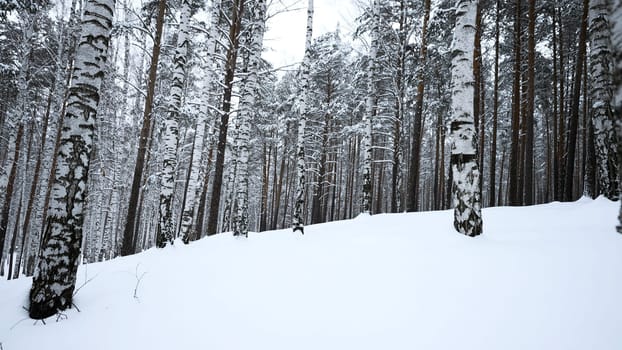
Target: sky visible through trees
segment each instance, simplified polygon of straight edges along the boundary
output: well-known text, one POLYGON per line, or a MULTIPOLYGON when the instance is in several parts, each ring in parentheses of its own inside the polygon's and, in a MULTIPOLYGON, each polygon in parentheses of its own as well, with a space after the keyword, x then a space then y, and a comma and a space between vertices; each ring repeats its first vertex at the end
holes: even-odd
POLYGON ((454 229, 468 236, 483 235, 481 208, 488 206, 522 206, 602 195, 616 201, 620 193, 620 96, 621 8, 618 0, 457 0, 274 1, 258 0, 158 0, 138 2, 126 0, 3 0, 0 8, 0 274, 8 279, 35 275, 30 306, 32 318, 44 318, 71 305, 78 264, 107 260, 173 244, 231 231, 242 238, 253 232, 287 228, 303 235, 304 226, 374 214, 454 209, 454 229))

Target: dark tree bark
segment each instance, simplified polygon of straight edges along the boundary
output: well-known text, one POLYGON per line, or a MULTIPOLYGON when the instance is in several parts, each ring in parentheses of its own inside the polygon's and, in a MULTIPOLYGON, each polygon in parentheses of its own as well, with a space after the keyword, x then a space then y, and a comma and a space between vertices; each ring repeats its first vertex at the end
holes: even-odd
POLYGON ((492 137, 491 143, 490 166, 489 185, 490 183, 489 192, 489 206, 495 206, 496 196, 496 168, 497 146, 498 111, 499 111, 499 52, 499 48, 500 28, 499 24, 500 20, 500 0, 496 0, 495 15, 495 57, 494 80, 493 103, 492 137))
POLYGON ((229 29, 229 46, 227 51, 225 72, 223 102, 220 120, 220 127, 217 145, 215 167, 207 226, 206 230, 208 235, 212 235, 217 233, 220 203, 222 188, 224 168, 224 161, 231 106, 231 101, 233 89, 233 81, 235 74, 239 43, 239 36, 244 8, 245 0, 234 0, 232 9, 231 20, 231 25, 229 29))
POLYGON ((568 137, 566 150, 567 154, 565 165, 564 184, 564 200, 569 201, 573 200, 575 196, 573 192, 575 162, 577 142, 579 115, 579 105, 581 94, 581 85, 584 61, 586 52, 587 20, 589 4, 589 0, 583 0, 583 12, 580 29, 577 56, 575 64, 575 70, 573 90, 568 128, 568 137))
POLYGON ((151 117, 154 99, 158 65, 159 59, 164 17, 166 10, 166 0, 159 0, 158 7, 158 12, 156 22, 156 31, 152 50, 148 84, 143 117, 143 121, 140 134, 138 150, 134 171, 128 206, 128 212, 125 224, 120 255, 125 256, 136 253, 136 237, 140 216, 137 211, 141 186, 143 179, 143 173, 145 166, 145 161, 151 129, 151 117))
POLYGON ((411 156, 409 176, 409 181, 407 201, 407 211, 411 212, 419 210, 419 192, 420 170, 420 158, 423 128, 423 105, 425 89, 425 69, 427 58, 427 35, 431 0, 424 0, 423 16, 421 38, 421 47, 419 55, 419 67, 417 71, 417 91, 415 107, 415 112, 413 122, 413 131, 411 143, 411 156))
POLYGON ((514 206, 518 205, 522 205, 519 194, 522 189, 519 186, 519 178, 520 174, 519 169, 520 154, 519 150, 519 138, 520 130, 519 126, 521 107, 521 88, 520 88, 521 74, 521 0, 515 0, 514 31, 514 42, 513 46, 514 50, 514 77, 512 93, 511 140, 510 153, 509 182, 508 186, 509 196, 509 204, 514 206))
POLYGON ((529 18, 528 27, 528 35, 527 74, 527 96, 525 116, 525 127, 526 131, 525 140, 524 179, 524 200, 523 204, 528 205, 534 205, 534 199, 533 169, 534 161, 534 132, 533 128, 534 112, 535 86, 535 25, 536 21, 535 0, 529 0, 529 4, 528 14, 529 18))

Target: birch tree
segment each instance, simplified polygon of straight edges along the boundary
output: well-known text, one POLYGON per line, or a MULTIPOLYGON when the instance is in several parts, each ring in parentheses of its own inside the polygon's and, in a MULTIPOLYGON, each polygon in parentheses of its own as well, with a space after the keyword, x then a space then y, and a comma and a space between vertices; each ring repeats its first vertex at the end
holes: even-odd
POLYGON ((611 34, 609 26, 609 9, 607 0, 591 0, 590 5, 589 25, 590 41, 590 77, 592 81, 592 121, 594 132, 594 140, 597 158, 598 176, 600 193, 612 200, 616 200, 619 193, 617 173, 617 162, 615 150, 615 140, 612 104, 612 77, 610 68, 613 60, 611 48, 611 34))
POLYGON ((251 22, 248 31, 248 39, 246 40, 248 53, 248 67, 247 74, 243 77, 240 105, 239 120, 238 145, 239 149, 238 174, 239 183, 237 187, 237 212, 235 216, 234 230, 233 234, 236 236, 248 236, 248 193, 249 175, 248 171, 249 153, 249 147, 251 128, 251 115, 256 99, 259 66, 261 62, 261 55, 263 47, 263 38, 265 27, 266 0, 255 0, 250 8, 251 22))
MULTIPOLYGON (((216 37, 218 34, 218 25, 220 9, 220 0, 214 0, 211 5, 211 22, 207 42, 207 52, 208 68, 206 73, 205 86, 203 91, 202 104, 196 123, 188 182, 187 191, 183 208, 180 230, 180 235, 185 243, 197 238, 197 232, 192 229, 194 221, 194 214, 197 208, 197 200, 200 188, 200 176, 205 135, 208 112, 209 95, 208 90, 214 80, 213 67, 212 67, 215 56, 216 37)), ((203 173, 202 176, 208 177, 208 174, 203 173)))
POLYGON ((452 45, 452 102, 451 106, 452 118, 450 126, 452 186, 452 194, 454 209, 454 226, 458 232, 471 236, 476 236, 482 233, 480 179, 480 171, 478 167, 477 144, 473 113, 474 82, 473 71, 473 57, 477 4, 478 0, 458 0, 456 6, 456 25, 452 45))
POLYGON ((93 132, 99 99, 99 93, 106 61, 115 4, 115 0, 87 0, 81 26, 81 34, 76 53, 75 64, 62 129, 57 164, 45 231, 42 241, 42 251, 30 294, 29 316, 38 320, 48 317, 61 310, 71 307, 82 241, 83 227, 83 212, 87 195, 87 182, 91 152, 93 144, 93 132))
POLYGON ((173 64, 173 73, 170 92, 170 98, 168 102, 168 115, 164 122, 163 151, 163 162, 160 193, 160 201, 159 208, 160 218, 157 230, 157 234, 156 243, 159 248, 173 243, 175 231, 175 225, 173 219, 173 199, 175 183, 175 175, 177 164, 177 147, 179 136, 179 120, 184 84, 186 73, 186 65, 188 56, 189 34, 190 5, 188 0, 183 0, 181 6, 181 16, 177 39, 177 44, 173 64))
MULTIPOLYGON (((614 89, 614 99, 615 103, 614 108, 617 138, 618 140, 617 145, 618 167, 622 168, 622 138, 622 0, 613 0, 611 22, 610 22, 612 33, 612 42, 614 57, 613 63, 614 63, 613 75, 614 89)), ((618 233, 622 233, 622 206, 618 217, 620 224, 617 228, 618 233)))
POLYGON ((371 214, 372 194, 372 174, 371 174, 373 158, 372 147, 372 125, 376 107, 375 104, 375 86, 377 50, 377 39, 379 28, 379 4, 377 0, 374 0, 371 7, 372 17, 372 24, 369 63, 367 81, 367 87, 366 108, 363 120, 363 130, 362 151, 364 159, 362 166, 363 181, 362 182, 362 213, 371 214))
POLYGON ((306 180, 305 149, 305 134, 306 122, 308 118, 308 108, 307 103, 309 91, 309 81, 313 23, 314 5, 313 0, 308 0, 305 51, 301 69, 301 91, 298 104, 300 114, 298 124, 296 155, 297 163, 296 167, 297 171, 297 182, 295 196, 295 205, 293 214, 292 227, 294 232, 299 231, 304 235, 304 219, 306 216, 304 212, 305 204, 306 180))

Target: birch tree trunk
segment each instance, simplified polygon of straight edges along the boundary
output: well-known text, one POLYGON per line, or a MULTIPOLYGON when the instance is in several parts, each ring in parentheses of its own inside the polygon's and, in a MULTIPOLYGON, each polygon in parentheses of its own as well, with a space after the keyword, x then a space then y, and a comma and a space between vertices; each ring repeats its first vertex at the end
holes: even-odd
POLYGON ((248 70, 242 82, 239 118, 238 147, 239 156, 238 167, 238 175, 239 183, 237 187, 237 211, 234 219, 233 236, 248 236, 248 185, 249 181, 248 176, 249 147, 251 128, 251 115, 255 102, 255 97, 257 92, 258 74, 263 46, 263 39, 265 28, 266 0, 255 0, 250 10, 252 21, 248 33, 248 38, 246 41, 248 53, 248 70))
POLYGON ((377 0, 374 0, 372 4, 372 20, 371 39, 369 63, 368 73, 367 90, 366 108, 363 120, 363 132, 362 149, 364 158, 362 168, 363 181, 362 182, 362 213, 371 214, 372 196, 372 164, 373 160, 372 137, 372 126, 373 120, 376 110, 375 82, 379 24, 379 4, 377 0))
POLYGON ((308 115, 307 103, 309 91, 309 81, 313 22, 314 6, 313 0, 308 0, 307 19, 305 51, 301 69, 301 93, 299 102, 299 110, 300 114, 298 126, 296 153, 297 161, 297 183, 295 197, 295 204, 292 222, 292 227, 294 232, 299 231, 304 235, 304 219, 307 215, 304 213, 305 204, 306 182, 305 145, 305 132, 308 115))
MULTIPOLYGON (((622 169, 622 83, 622 0, 613 0, 610 25, 611 25, 611 35, 614 57, 613 81, 614 85, 614 113, 616 125, 617 143, 618 169, 622 169)), ((622 206, 618 217, 620 224, 617 228, 618 233, 622 233, 622 206)))
POLYGON ((81 26, 82 31, 76 53, 75 65, 64 118, 57 164, 43 242, 43 247, 30 294, 29 317, 36 319, 42 319, 48 317, 61 310, 71 307, 82 240, 83 211, 87 194, 87 182, 93 139, 93 132, 99 99, 99 93, 106 61, 115 4, 115 0, 88 0, 85 5, 85 9, 81 26))
POLYGON ((589 25, 590 39, 590 70, 592 101, 592 122, 594 133, 594 141, 597 159, 599 191, 611 200, 616 200, 619 194, 618 173, 615 147, 616 141, 614 130, 614 124, 612 104, 612 73, 610 68, 613 61, 611 46, 611 34, 609 24, 609 9, 607 0, 591 0, 590 5, 589 25))
POLYGON ((482 224, 480 195, 480 171, 478 167, 477 144, 473 113, 474 82, 473 69, 473 56, 477 6, 477 0, 458 0, 456 7, 456 25, 452 45, 452 119, 450 127, 452 186, 452 194, 454 209, 454 226, 458 232, 471 236, 476 236, 482 233, 482 224))
MULTIPOLYGON (((189 171, 190 173, 180 227, 180 235, 185 243, 198 238, 197 233, 192 230, 196 208, 198 204, 197 200, 201 186, 200 185, 200 177, 206 127, 208 112, 209 95, 207 89, 214 80, 213 73, 213 67, 209 65, 203 95, 203 103, 196 123, 191 162, 189 171)), ((208 50, 208 57, 209 63, 214 59, 217 30, 220 8, 220 0, 213 0, 211 7, 211 25, 207 44, 208 50)), ((208 176, 206 173, 202 176, 208 176)))
POLYGON ((164 247, 168 244, 172 244, 175 233, 175 225, 173 219, 173 204, 175 184, 175 177, 177 165, 177 148, 179 136, 179 127, 178 127, 183 91, 184 83, 186 75, 189 40, 189 29, 188 24, 190 17, 190 5, 188 1, 184 0, 181 5, 181 16, 177 39, 177 46, 175 51, 173 73, 170 94, 170 98, 168 102, 168 116, 164 122, 163 149, 163 163, 160 192, 160 198, 159 211, 160 217, 157 230, 156 245, 159 247, 164 247))

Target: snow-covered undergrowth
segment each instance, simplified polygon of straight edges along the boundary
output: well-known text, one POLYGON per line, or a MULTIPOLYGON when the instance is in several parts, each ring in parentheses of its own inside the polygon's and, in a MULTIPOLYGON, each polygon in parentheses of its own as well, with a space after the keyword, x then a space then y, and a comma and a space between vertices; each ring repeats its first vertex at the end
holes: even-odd
POLYGON ((622 349, 622 236, 614 231, 619 204, 601 198, 595 201, 584 199, 574 203, 558 203, 522 208, 493 208, 484 210, 484 234, 474 239, 453 232, 451 211, 364 216, 351 220, 307 227, 304 237, 286 230, 250 234, 249 239, 235 239, 229 234, 219 235, 185 246, 181 244, 107 262, 80 266, 78 286, 88 281, 77 293, 75 301, 80 310, 68 310, 59 322, 56 316, 33 325, 24 309, 31 280, 0 281, 0 340, 3 350, 58 349, 150 349, 272 349, 453 349, 565 349, 622 349))

